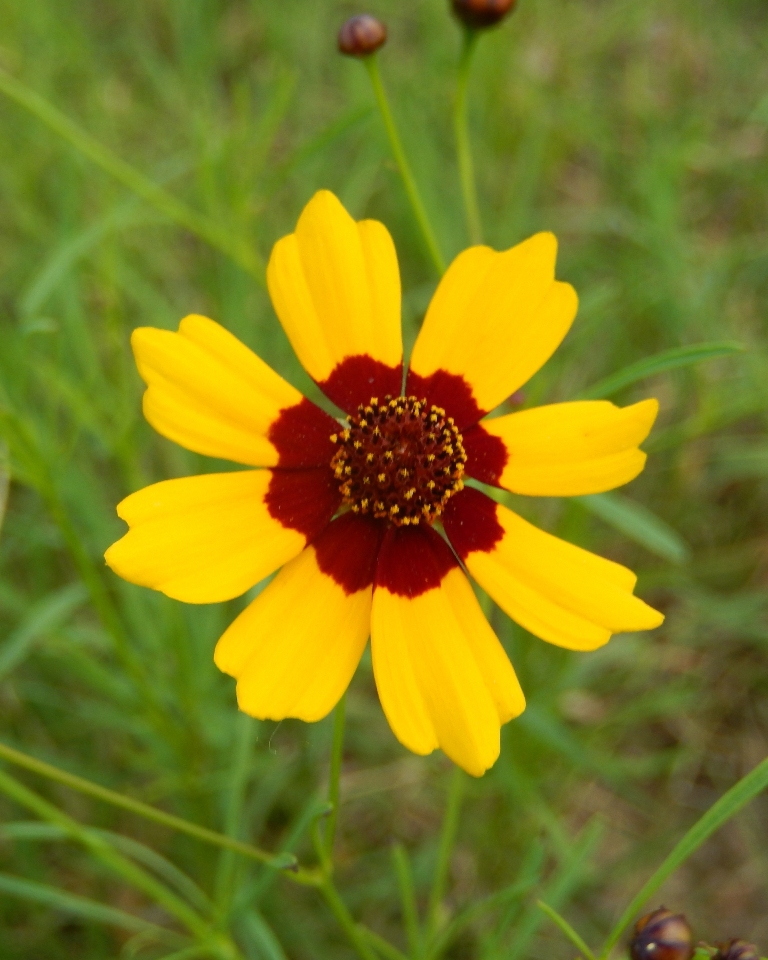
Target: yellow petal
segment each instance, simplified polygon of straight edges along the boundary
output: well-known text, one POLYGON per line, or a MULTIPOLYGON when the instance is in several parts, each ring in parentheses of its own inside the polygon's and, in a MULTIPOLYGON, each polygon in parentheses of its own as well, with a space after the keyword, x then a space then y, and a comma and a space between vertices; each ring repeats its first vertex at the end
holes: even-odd
POLYGON ((396 253, 388 230, 378 221, 355 222, 333 194, 326 190, 317 192, 301 214, 295 231, 275 244, 266 273, 272 302, 288 337, 303 366, 333 400, 348 409, 375 396, 401 393, 402 341, 400 323, 400 280, 396 253))
POLYGON ((338 504, 338 496, 327 482, 325 470, 281 471, 258 470, 206 475, 163 481, 132 494, 118 505, 118 515, 130 525, 130 531, 108 549, 104 559, 116 574, 133 583, 156 589, 176 599, 192 603, 216 602, 238 596, 299 553, 308 540, 327 525, 338 504))
POLYGON ((240 709, 256 718, 278 720, 289 717, 315 722, 328 714, 346 690, 362 654, 369 634, 373 572, 379 539, 377 530, 369 523, 348 514, 333 523, 317 541, 284 567, 270 584, 232 624, 217 643, 214 659, 220 670, 238 679, 237 694, 240 709))
POLYGON ((567 496, 602 492, 627 483, 640 473, 647 457, 637 446, 647 437, 658 411, 658 401, 649 399, 621 409, 607 401, 581 401, 543 406, 484 421, 465 434, 465 448, 469 457, 466 467, 467 474, 487 483, 495 484, 516 493, 538 496, 567 496), (506 459, 474 456, 475 449, 482 450, 483 432, 501 441, 500 451, 506 459))
POLYGON ((182 320, 177 333, 153 328, 138 328, 132 334, 132 344, 138 368, 148 387, 144 397, 144 412, 147 419, 159 433, 196 452, 255 466, 312 466, 327 462, 334 453, 324 445, 334 428, 334 421, 313 405, 223 327, 208 318, 191 314, 182 320), (288 412, 299 410, 307 423, 305 432, 316 436, 312 443, 305 444, 306 455, 297 455, 279 425, 288 412))
POLYGON ((630 570, 542 531, 479 491, 467 488, 450 501, 444 516, 446 533, 473 577, 512 618, 532 633, 549 642, 572 649, 585 650, 595 649, 608 641, 613 633, 653 629, 663 622, 664 616, 632 594, 637 577, 630 570))
POLYGON ((456 258, 443 278, 430 305, 412 354, 407 391, 426 396, 431 402, 444 407, 462 428, 471 424, 514 392, 546 362, 565 336, 577 311, 577 297, 571 285, 555 281, 556 238, 551 233, 540 233, 506 251, 496 252, 487 247, 471 247, 456 258), (457 403, 459 387, 444 382, 432 391, 428 380, 442 372, 461 379, 472 396, 457 403))
POLYGON ((396 737, 410 750, 423 755, 439 747, 457 764, 476 777, 492 766, 498 756, 501 724, 520 714, 526 704, 513 668, 481 610, 470 585, 454 560, 446 571, 444 563, 438 585, 421 584, 409 595, 397 587, 400 574, 388 577, 387 568, 401 570, 410 566, 418 539, 427 540, 429 549, 451 552, 432 530, 412 531, 391 535, 382 548, 372 609, 372 649, 374 672, 382 707, 396 737))

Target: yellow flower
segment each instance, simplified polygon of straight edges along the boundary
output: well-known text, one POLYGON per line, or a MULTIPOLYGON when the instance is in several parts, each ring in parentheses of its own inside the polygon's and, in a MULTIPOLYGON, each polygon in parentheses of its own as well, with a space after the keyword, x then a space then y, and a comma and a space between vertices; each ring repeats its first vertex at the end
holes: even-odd
POLYGON ((646 456, 637 446, 648 434, 658 409, 655 399, 620 408, 604 400, 564 403, 483 419, 542 367, 561 342, 576 315, 577 298, 572 286, 555 280, 556 239, 542 232, 502 253, 476 245, 454 259, 429 307, 404 380, 400 320, 400 278, 394 245, 384 225, 373 220, 355 222, 332 193, 321 190, 306 206, 293 233, 276 243, 268 267, 268 284, 275 310, 304 368, 348 418, 341 424, 301 395, 225 329, 204 316, 186 316, 177 333, 141 327, 131 337, 139 371, 147 384, 143 413, 158 432, 193 451, 261 469, 165 480, 130 495, 117 508, 131 530, 105 553, 108 565, 120 576, 188 603, 207 603, 233 599, 281 567, 277 575, 221 636, 213 658, 220 669, 236 678, 239 708, 258 718, 319 720, 330 712, 347 688, 370 634, 375 682, 389 724, 402 745, 423 756, 439 748, 468 772, 479 777, 499 755, 500 725, 523 712, 525 700, 511 664, 475 598, 465 570, 523 627, 550 643, 576 650, 595 650, 616 632, 656 628, 664 617, 632 594, 636 578, 630 570, 547 534, 463 481, 465 476, 520 494, 561 496, 600 492, 628 482, 642 470, 646 456))

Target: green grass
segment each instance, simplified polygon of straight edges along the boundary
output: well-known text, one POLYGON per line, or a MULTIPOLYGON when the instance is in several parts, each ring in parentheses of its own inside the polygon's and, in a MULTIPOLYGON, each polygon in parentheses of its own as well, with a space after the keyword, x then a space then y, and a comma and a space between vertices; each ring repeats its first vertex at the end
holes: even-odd
MULTIPOLYGON (((626 563, 640 572, 639 593, 668 614, 654 634, 622 636, 594 655, 563 652, 533 639, 495 611, 493 618, 530 698, 527 712, 504 730, 501 760, 485 778, 468 784, 444 900, 434 920, 446 930, 472 902, 498 894, 487 913, 476 911, 445 950, 455 960, 569 959, 574 950, 535 905, 537 897, 557 909, 594 948, 687 828, 732 784, 768 754, 768 353, 768 10, 762 0, 521 0, 515 17, 481 42, 470 87, 470 112, 482 218, 489 243, 506 247, 540 228, 560 237, 559 273, 581 293, 580 316, 559 352, 526 389, 526 404, 568 399, 651 355, 704 342, 735 341, 746 350, 618 386, 619 403, 657 395, 662 409, 645 473, 608 504, 516 499, 515 507, 557 534, 626 563), (498 893, 523 877, 530 885, 516 900, 498 893)), ((317 395, 294 359, 259 280, 259 265, 317 187, 333 188, 355 215, 381 218, 394 234, 403 273, 407 343, 411 344, 436 279, 389 152, 363 68, 335 54, 335 31, 353 7, 328 0, 157 0, 107 5, 93 0, 0 1, 0 64, 176 203, 151 205, 16 103, 0 96, 0 432, 10 448, 12 480, 0 545, 0 739, 46 761, 216 831, 313 863, 307 817, 326 781, 333 723, 256 723, 236 714, 233 683, 212 666, 213 643, 244 602, 191 608, 120 581, 103 566, 103 550, 122 533, 115 502, 150 481, 223 467, 158 438, 140 416, 141 385, 127 344, 131 328, 146 324, 174 328, 183 314, 203 311, 227 326, 302 389, 317 395)), ((320 897, 251 861, 8 766, 9 772, 90 831, 87 850, 66 827, 15 826, 0 834, 0 955, 6 960, 127 958, 140 925, 171 925, 172 905, 114 870, 115 854, 149 873, 186 904, 202 895, 247 958, 312 960, 352 955, 320 897), (115 848, 95 830, 119 832, 144 846, 115 848)), ((353 915, 406 950, 393 848, 407 851, 417 903, 426 910, 450 771, 443 757, 415 758, 397 744, 385 723, 366 659, 350 688, 336 855, 338 885, 353 915)), ((380 65, 425 203, 446 257, 467 244, 452 142, 451 102, 460 37, 443 1, 378 2, 371 7, 390 23, 380 65)), ((657 897, 689 915, 698 939, 745 937, 768 949, 768 807, 763 797, 742 812, 674 874, 657 897)), ((3 822, 33 820, 15 801, 1 800, 3 822)))

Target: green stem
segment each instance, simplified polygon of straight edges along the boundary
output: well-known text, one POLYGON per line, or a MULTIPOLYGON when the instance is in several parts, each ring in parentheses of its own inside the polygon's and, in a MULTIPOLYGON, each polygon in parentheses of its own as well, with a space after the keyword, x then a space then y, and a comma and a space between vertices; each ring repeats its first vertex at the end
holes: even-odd
POLYGON ((374 949, 386 960, 411 960, 403 952, 372 930, 363 925, 358 925, 358 929, 361 934, 374 949))
POLYGON ((456 92, 454 106, 453 122, 462 193, 469 236, 472 244, 480 244, 482 240, 482 228, 468 126, 467 105, 467 91, 473 56, 480 34, 478 30, 464 29, 462 51, 458 67, 456 92))
POLYGON ((537 905, 558 927, 571 942, 582 954, 585 960, 595 960, 595 956, 583 939, 560 914, 542 900, 537 900, 537 905))
POLYGON ((456 766, 453 772, 442 826, 436 867, 428 907, 428 938, 431 939, 437 931, 439 924, 439 911, 445 892, 452 851, 456 836, 465 783, 465 777, 462 770, 456 766))
MULTIPOLYGON (((291 854, 272 855, 253 846, 208 829, 70 773, 32 757, 0 742, 0 757, 12 763, 71 788, 198 839, 233 851, 277 869, 292 871, 296 864, 296 858, 291 854)), ((297 871, 285 874, 292 880, 306 885, 317 886, 319 881, 308 871, 297 871)))
POLYGON ((228 231, 186 205, 122 159, 81 128, 48 101, 4 70, 0 69, 0 91, 40 120, 88 159, 171 220, 227 255, 265 287, 265 270, 260 258, 249 244, 233 239, 228 231))
POLYGON ((399 884, 404 924, 408 941, 410 955, 415 960, 422 955, 422 938, 411 868, 407 852, 401 844, 396 844, 391 851, 399 884))
POLYGON ((364 960, 377 960, 377 956, 369 945, 365 936, 356 924, 330 878, 328 876, 319 888, 340 926, 359 955, 364 960))
POLYGON ((342 765, 345 721, 346 692, 335 708, 334 715, 328 800, 332 808, 327 818, 324 847, 328 862, 332 863, 333 848, 338 818, 338 812, 340 797, 340 778, 342 765))
MULTIPOLYGON (((249 781, 250 766, 257 728, 257 721, 242 713, 237 718, 234 754, 227 794, 227 806, 224 830, 225 835, 236 839, 240 834, 242 817, 249 781)), ((214 887, 216 902, 225 914, 236 886, 235 880, 238 865, 242 863, 231 849, 223 848, 220 855, 214 887)))
POLYGON ((439 275, 443 274, 446 268, 444 260, 430 223, 404 150, 383 85, 379 69, 377 55, 373 53, 363 59, 369 75, 385 127, 393 155, 405 187, 408 198, 421 231, 430 256, 439 275))
POLYGON ((606 960, 626 929, 645 903, 682 864, 694 852, 717 830, 762 791, 768 788, 768 758, 766 758, 725 793, 685 834, 656 871, 632 900, 611 932, 599 956, 599 960, 606 960))
POLYGON ((0 790, 23 807, 35 813, 42 819, 58 825, 75 840, 82 844, 98 859, 133 886, 141 890, 188 928, 190 932, 200 940, 210 940, 213 930, 188 905, 142 869, 111 847, 107 841, 97 834, 93 833, 14 779, 0 770, 0 790))

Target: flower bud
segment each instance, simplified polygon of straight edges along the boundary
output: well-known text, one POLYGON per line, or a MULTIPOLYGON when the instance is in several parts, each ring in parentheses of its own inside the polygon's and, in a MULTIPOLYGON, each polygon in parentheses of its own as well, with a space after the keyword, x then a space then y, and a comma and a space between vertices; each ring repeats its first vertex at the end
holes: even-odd
POLYGON ((760 955, 756 946, 742 939, 732 939, 727 942, 718 944, 718 950, 715 956, 715 960, 760 960, 760 955))
POLYGON ((363 57, 370 55, 383 45, 387 38, 387 28, 383 22, 368 14, 361 14, 348 19, 341 28, 338 34, 338 48, 340 52, 348 56, 363 57))
POLYGON ((675 913, 662 907, 641 918, 635 926, 634 934, 630 942, 630 952, 632 960, 690 960, 693 953, 692 931, 684 915, 675 913))
POLYGON ((451 0, 454 13, 465 26, 471 29, 482 29, 494 26, 515 9, 517 0, 451 0))

